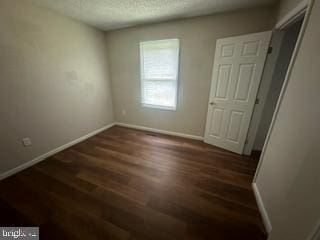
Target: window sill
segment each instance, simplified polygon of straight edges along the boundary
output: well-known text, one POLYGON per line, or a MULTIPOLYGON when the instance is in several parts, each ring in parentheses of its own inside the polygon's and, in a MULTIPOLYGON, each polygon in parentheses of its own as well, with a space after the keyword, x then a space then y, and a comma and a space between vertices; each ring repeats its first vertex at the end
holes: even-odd
POLYGON ((160 106, 157 105, 145 104, 143 102, 142 107, 155 109, 162 110, 172 111, 176 111, 176 107, 172 107, 160 106))

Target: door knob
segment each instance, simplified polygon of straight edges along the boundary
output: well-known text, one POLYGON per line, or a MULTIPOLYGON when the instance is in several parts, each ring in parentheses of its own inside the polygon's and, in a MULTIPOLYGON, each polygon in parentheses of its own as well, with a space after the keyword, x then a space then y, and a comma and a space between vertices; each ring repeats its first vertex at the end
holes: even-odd
POLYGON ((213 102, 210 102, 211 107, 212 106, 217 104, 216 103, 212 101, 213 102))

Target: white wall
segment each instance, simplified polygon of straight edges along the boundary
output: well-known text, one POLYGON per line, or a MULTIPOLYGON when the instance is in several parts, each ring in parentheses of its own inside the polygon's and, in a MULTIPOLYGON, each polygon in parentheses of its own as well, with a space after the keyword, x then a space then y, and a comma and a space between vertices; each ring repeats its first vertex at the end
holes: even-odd
POLYGON ((273 15, 273 11, 268 8, 259 8, 209 16, 182 20, 131 28, 109 32, 106 36, 109 53, 109 59, 111 64, 112 86, 115 114, 116 121, 165 130, 200 136, 203 136, 205 125, 213 62, 216 40, 220 38, 234 36, 263 31, 271 29, 271 23, 273 15), (165 111, 141 107, 140 101, 139 42, 149 40, 164 39, 166 38, 179 38, 181 46, 180 59, 180 65, 178 101, 177 111, 165 111), (126 110, 126 115, 122 115, 122 110, 126 110))
POLYGON ((113 122, 113 116, 105 41, 104 33, 50 11, 29 4, 24 0, 1 0, 0 5, 0 119, 1 126, 0 133, 0 174, 29 161, 34 158, 68 142, 113 122), (30 137, 33 144, 27 148, 22 147, 21 139, 26 136, 30 137))
POLYGON ((307 240, 320 218, 320 193, 319 189, 320 177, 319 171, 320 167, 320 143, 319 139, 320 133, 320 110, 319 106, 320 100, 320 83, 319 78, 320 72, 319 67, 320 57, 318 47, 320 40, 320 30, 319 26, 320 16, 320 1, 316 0, 313 7, 310 19, 288 82, 287 88, 280 106, 278 114, 266 148, 256 180, 256 183, 258 188, 272 225, 272 231, 269 239, 272 240, 307 240))

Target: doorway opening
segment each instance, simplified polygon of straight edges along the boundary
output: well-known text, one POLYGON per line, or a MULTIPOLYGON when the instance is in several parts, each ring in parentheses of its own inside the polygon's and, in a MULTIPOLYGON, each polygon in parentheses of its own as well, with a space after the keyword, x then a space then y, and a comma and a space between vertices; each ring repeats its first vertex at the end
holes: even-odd
POLYGON ((260 155, 267 138, 267 137, 280 95, 288 70, 302 26, 304 18, 304 13, 288 24, 283 28, 279 30, 275 30, 272 37, 270 50, 273 53, 268 55, 265 66, 265 70, 262 76, 262 80, 258 94, 247 138, 252 140, 245 146, 244 153, 248 155, 254 154, 255 156, 260 155), (260 101, 260 97, 265 99, 262 104, 260 101))
POLYGON ((277 23, 275 30, 217 39, 216 45, 209 99, 206 125, 204 137, 204 142, 230 151, 235 153, 247 155, 253 155, 255 159, 260 159, 260 155, 269 138, 269 133, 273 125, 273 117, 276 117, 278 104, 281 100, 281 94, 285 91, 287 74, 288 76, 298 48, 297 43, 305 24, 303 24, 308 4, 296 8, 277 23))

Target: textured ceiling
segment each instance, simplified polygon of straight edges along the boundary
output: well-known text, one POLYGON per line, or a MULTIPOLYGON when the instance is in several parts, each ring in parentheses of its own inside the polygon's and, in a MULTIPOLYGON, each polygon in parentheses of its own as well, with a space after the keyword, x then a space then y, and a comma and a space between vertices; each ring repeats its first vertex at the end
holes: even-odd
POLYGON ((212 13, 224 12, 239 9, 273 4, 276 0, 29 0, 32 2, 37 4, 57 11, 65 15, 103 30, 107 30, 121 28, 141 24, 195 16, 206 15, 212 13))

